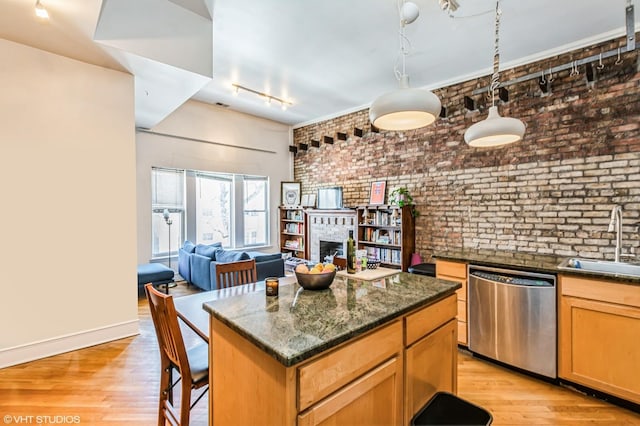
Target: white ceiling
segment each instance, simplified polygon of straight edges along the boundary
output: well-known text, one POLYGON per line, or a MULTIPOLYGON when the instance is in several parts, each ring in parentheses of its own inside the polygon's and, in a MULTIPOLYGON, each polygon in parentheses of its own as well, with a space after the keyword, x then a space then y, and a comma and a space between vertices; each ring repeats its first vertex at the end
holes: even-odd
MULTIPOLYGON (((293 125, 297 125, 364 108, 377 96, 396 87, 394 65, 398 59, 398 36, 399 20, 396 0, 107 0, 64 0, 41 0, 50 13, 50 21, 44 22, 34 16, 34 0, 0 0, 0 37, 97 65, 130 72, 136 76, 136 124, 142 127, 152 127, 190 97, 204 102, 228 104, 229 108, 293 125), (233 97, 232 82, 290 101, 294 104, 284 112, 275 103, 268 107, 260 97, 244 91, 233 97), (211 6, 213 10, 213 30, 209 20, 211 6), (96 31, 103 7, 100 31, 96 31)), ((420 17, 405 30, 413 48, 406 62, 412 86, 433 89, 490 73, 493 55, 494 0, 457 0, 461 7, 451 16, 441 10, 437 0, 412 0, 420 7, 420 17)), ((502 0, 500 43, 502 69, 533 61, 624 34, 626 0, 502 0)), ((636 12, 636 29, 640 26, 636 12)))

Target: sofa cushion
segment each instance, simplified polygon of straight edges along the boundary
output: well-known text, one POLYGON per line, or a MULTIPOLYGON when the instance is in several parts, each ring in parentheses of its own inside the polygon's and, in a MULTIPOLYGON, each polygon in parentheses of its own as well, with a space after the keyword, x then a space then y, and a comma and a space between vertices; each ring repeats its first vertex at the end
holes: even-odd
POLYGON ((220 242, 209 245, 198 244, 195 248, 195 253, 200 255, 205 256, 213 260, 216 260, 216 251, 221 249, 222 245, 220 242))
POLYGON ((184 243, 183 247, 182 247, 185 252, 190 254, 195 252, 196 245, 190 241, 186 240, 184 243))
POLYGON ((220 263, 224 263, 235 262, 243 260, 247 260, 250 259, 249 255, 245 252, 233 251, 221 249, 218 249, 215 254, 215 260, 220 263))
POLYGON ((256 263, 258 263, 268 261, 281 259, 282 257, 281 253, 271 253, 253 252, 249 252, 248 254, 251 258, 255 259, 256 263))

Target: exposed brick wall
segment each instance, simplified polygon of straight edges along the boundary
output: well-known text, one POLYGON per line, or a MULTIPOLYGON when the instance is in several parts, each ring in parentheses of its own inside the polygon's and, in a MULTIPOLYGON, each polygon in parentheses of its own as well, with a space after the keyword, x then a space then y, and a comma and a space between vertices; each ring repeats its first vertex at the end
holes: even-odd
MULTIPOLYGON (((299 151, 294 158, 294 178, 302 182, 303 193, 313 193, 318 187, 343 186, 345 206, 368 203, 370 183, 376 180, 387 180, 387 192, 400 185, 409 187, 421 214, 416 221, 416 250, 426 258, 435 250, 447 248, 493 248, 565 255, 578 255, 609 259, 613 257, 614 234, 607 232, 611 208, 617 204, 623 205, 624 243, 627 252, 631 246, 640 254, 640 234, 636 226, 640 221, 640 77, 637 51, 624 54, 622 63, 614 64, 616 58, 605 59, 603 70, 596 70, 596 81, 588 84, 583 66, 579 76, 570 76, 568 70, 554 75, 550 93, 543 94, 536 79, 509 86, 510 102, 498 104, 501 115, 520 118, 528 127, 523 141, 497 149, 468 148, 463 139, 464 131, 472 124, 485 118, 489 102, 484 94, 474 96, 480 107, 474 112, 463 107, 463 97, 489 84, 489 77, 465 82, 434 91, 447 108, 447 117, 426 128, 404 132, 371 132, 367 109, 294 130, 294 144, 309 143, 309 151, 299 151), (347 133, 349 138, 343 142, 336 138, 337 131, 347 133), (334 145, 322 143, 324 135, 334 137, 334 145), (364 130, 364 137, 353 136, 355 126, 364 130), (320 148, 310 147, 312 138, 321 141, 320 148)), ((616 40, 503 72, 501 82, 532 72, 536 72, 617 47, 622 41, 616 40)))

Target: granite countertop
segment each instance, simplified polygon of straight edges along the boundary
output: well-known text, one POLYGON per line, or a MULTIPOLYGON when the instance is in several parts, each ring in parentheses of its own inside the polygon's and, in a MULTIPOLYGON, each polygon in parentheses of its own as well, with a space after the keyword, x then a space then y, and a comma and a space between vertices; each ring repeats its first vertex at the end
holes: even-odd
POLYGON ((203 307, 207 312, 256 345, 285 366, 291 366, 418 308, 429 304, 453 292, 461 287, 459 283, 402 272, 373 281, 366 281, 337 275, 330 289, 319 291, 304 290, 297 283, 280 285, 279 297, 266 297, 264 290, 204 303, 203 307))
POLYGON ((523 252, 480 249, 467 249, 459 250, 450 250, 434 253, 433 257, 438 259, 460 261, 470 263, 477 265, 499 267, 523 270, 527 271, 557 274, 565 274, 583 276, 586 278, 609 280, 627 284, 640 285, 640 278, 635 278, 628 276, 602 273, 577 269, 573 270, 559 269, 558 265, 567 258, 573 256, 560 256, 523 252))

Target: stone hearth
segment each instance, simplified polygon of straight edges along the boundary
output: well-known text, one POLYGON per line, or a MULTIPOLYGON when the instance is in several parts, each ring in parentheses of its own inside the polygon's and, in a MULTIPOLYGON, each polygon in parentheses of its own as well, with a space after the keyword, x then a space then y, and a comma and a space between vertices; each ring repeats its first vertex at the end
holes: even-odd
POLYGON ((347 209, 337 210, 324 210, 315 209, 311 210, 307 210, 308 224, 308 230, 309 230, 307 242, 309 249, 309 257, 312 262, 320 262, 325 259, 320 259, 320 241, 342 243, 347 240, 348 236, 349 230, 353 230, 355 239, 357 230, 356 211, 347 209))

